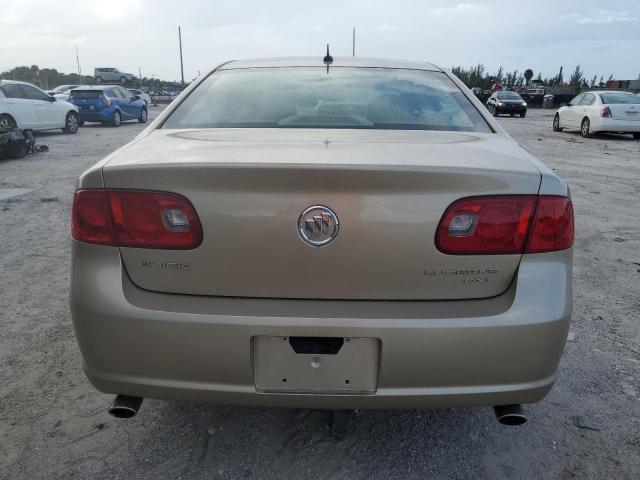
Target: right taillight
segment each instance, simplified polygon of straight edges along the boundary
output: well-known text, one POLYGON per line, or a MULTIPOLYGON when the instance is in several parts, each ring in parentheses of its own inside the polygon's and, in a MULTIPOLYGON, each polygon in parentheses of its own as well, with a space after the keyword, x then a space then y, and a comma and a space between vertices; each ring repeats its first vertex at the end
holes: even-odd
POLYGON ((180 195, 174 193, 131 190, 95 190, 79 190, 74 195, 72 211, 72 235, 74 239, 82 242, 125 247, 160 249, 193 249, 200 245, 203 236, 200 222, 194 208, 188 200, 180 195))
POLYGON ((480 255, 537 253, 568 249, 573 243, 573 209, 569 198, 557 196, 513 195, 467 198, 456 201, 447 209, 440 222, 435 239, 437 248, 445 254, 458 255, 480 255))
POLYGON ((557 196, 541 196, 539 198, 535 216, 524 253, 537 253, 564 250, 569 248, 573 245, 574 239, 574 219, 572 203, 569 198, 557 196))

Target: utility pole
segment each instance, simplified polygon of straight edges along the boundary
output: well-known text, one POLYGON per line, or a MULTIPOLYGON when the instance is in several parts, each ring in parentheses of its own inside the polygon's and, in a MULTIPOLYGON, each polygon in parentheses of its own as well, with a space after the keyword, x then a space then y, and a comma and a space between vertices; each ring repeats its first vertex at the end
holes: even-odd
POLYGON ((183 60, 182 48, 181 33, 181 28, 179 25, 178 27, 179 41, 180 59, 181 77, 181 81, 182 85, 184 85, 184 81, 183 60))
POLYGON ((141 84, 142 80, 141 69, 139 66, 139 77, 138 77, 141 84))
POLYGON ((356 35, 356 31, 355 27, 353 27, 352 42, 352 56, 355 57, 355 53, 356 35))
POLYGON ((76 51, 76 56, 78 72, 80 83, 83 84, 80 64, 79 60, 78 47, 76 43, 75 47, 76 51))

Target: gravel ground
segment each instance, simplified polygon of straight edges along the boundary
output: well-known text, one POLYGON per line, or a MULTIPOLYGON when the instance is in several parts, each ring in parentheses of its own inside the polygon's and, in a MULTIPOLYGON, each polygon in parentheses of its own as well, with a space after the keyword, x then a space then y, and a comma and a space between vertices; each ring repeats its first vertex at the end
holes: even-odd
POLYGON ((544 402, 527 407, 531 421, 519 429, 498 425, 490 409, 403 411, 360 411, 349 421, 346 437, 338 440, 327 427, 330 413, 322 411, 246 408, 146 400, 138 417, 127 421, 110 418, 105 411, 112 398, 93 390, 80 369, 80 356, 72 331, 67 299, 69 278, 69 209, 76 176, 86 168, 136 135, 143 126, 133 122, 116 129, 85 125, 77 135, 41 134, 38 141, 49 145, 51 152, 0 163, 0 189, 25 188, 33 192, 0 202, 0 478, 14 479, 301 478, 390 478, 636 479, 640 478, 640 288, 640 221, 638 215, 640 184, 640 142, 615 134, 585 140, 575 133, 552 133, 550 111, 531 111, 525 119, 507 117, 499 119, 517 140, 556 170, 572 187, 577 221, 574 318, 557 385, 544 402))

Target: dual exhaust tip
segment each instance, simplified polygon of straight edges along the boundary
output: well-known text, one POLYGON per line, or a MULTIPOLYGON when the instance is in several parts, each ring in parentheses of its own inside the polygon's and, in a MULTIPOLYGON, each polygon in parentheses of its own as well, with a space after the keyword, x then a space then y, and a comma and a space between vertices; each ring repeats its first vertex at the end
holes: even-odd
MULTIPOLYGON (((117 418, 124 419, 128 419, 134 417, 138 412, 144 398, 124 395, 117 395, 108 410, 109 414, 117 418)), ((509 426, 518 426, 526 423, 527 419, 520 404, 512 404, 510 405, 494 406, 494 412, 499 423, 509 426)))

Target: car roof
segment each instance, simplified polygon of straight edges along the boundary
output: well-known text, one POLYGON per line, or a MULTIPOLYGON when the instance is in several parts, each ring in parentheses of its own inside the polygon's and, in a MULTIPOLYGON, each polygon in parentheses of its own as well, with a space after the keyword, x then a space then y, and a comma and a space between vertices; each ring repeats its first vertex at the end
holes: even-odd
MULTIPOLYGON (((411 69, 433 71, 441 71, 443 70, 431 63, 407 60, 388 59, 378 58, 348 57, 333 57, 332 67, 390 68, 403 69, 411 69)), ((308 67, 315 66, 324 67, 323 56, 305 57, 283 57, 256 59, 238 60, 233 60, 219 67, 220 70, 226 70, 247 68, 284 67, 308 67)))
POLYGON ((5 84, 19 84, 26 85, 35 86, 38 88, 37 86, 27 82, 19 81, 4 79, 0 79, 0 83, 5 84))
POLYGON ((115 87, 119 87, 119 85, 112 85, 108 84, 106 85, 91 85, 81 86, 77 88, 72 89, 74 90, 102 90, 115 87))
POLYGON ((597 90, 599 91, 594 91, 582 92, 584 93, 603 94, 622 93, 634 94, 632 92, 617 90, 597 90))

